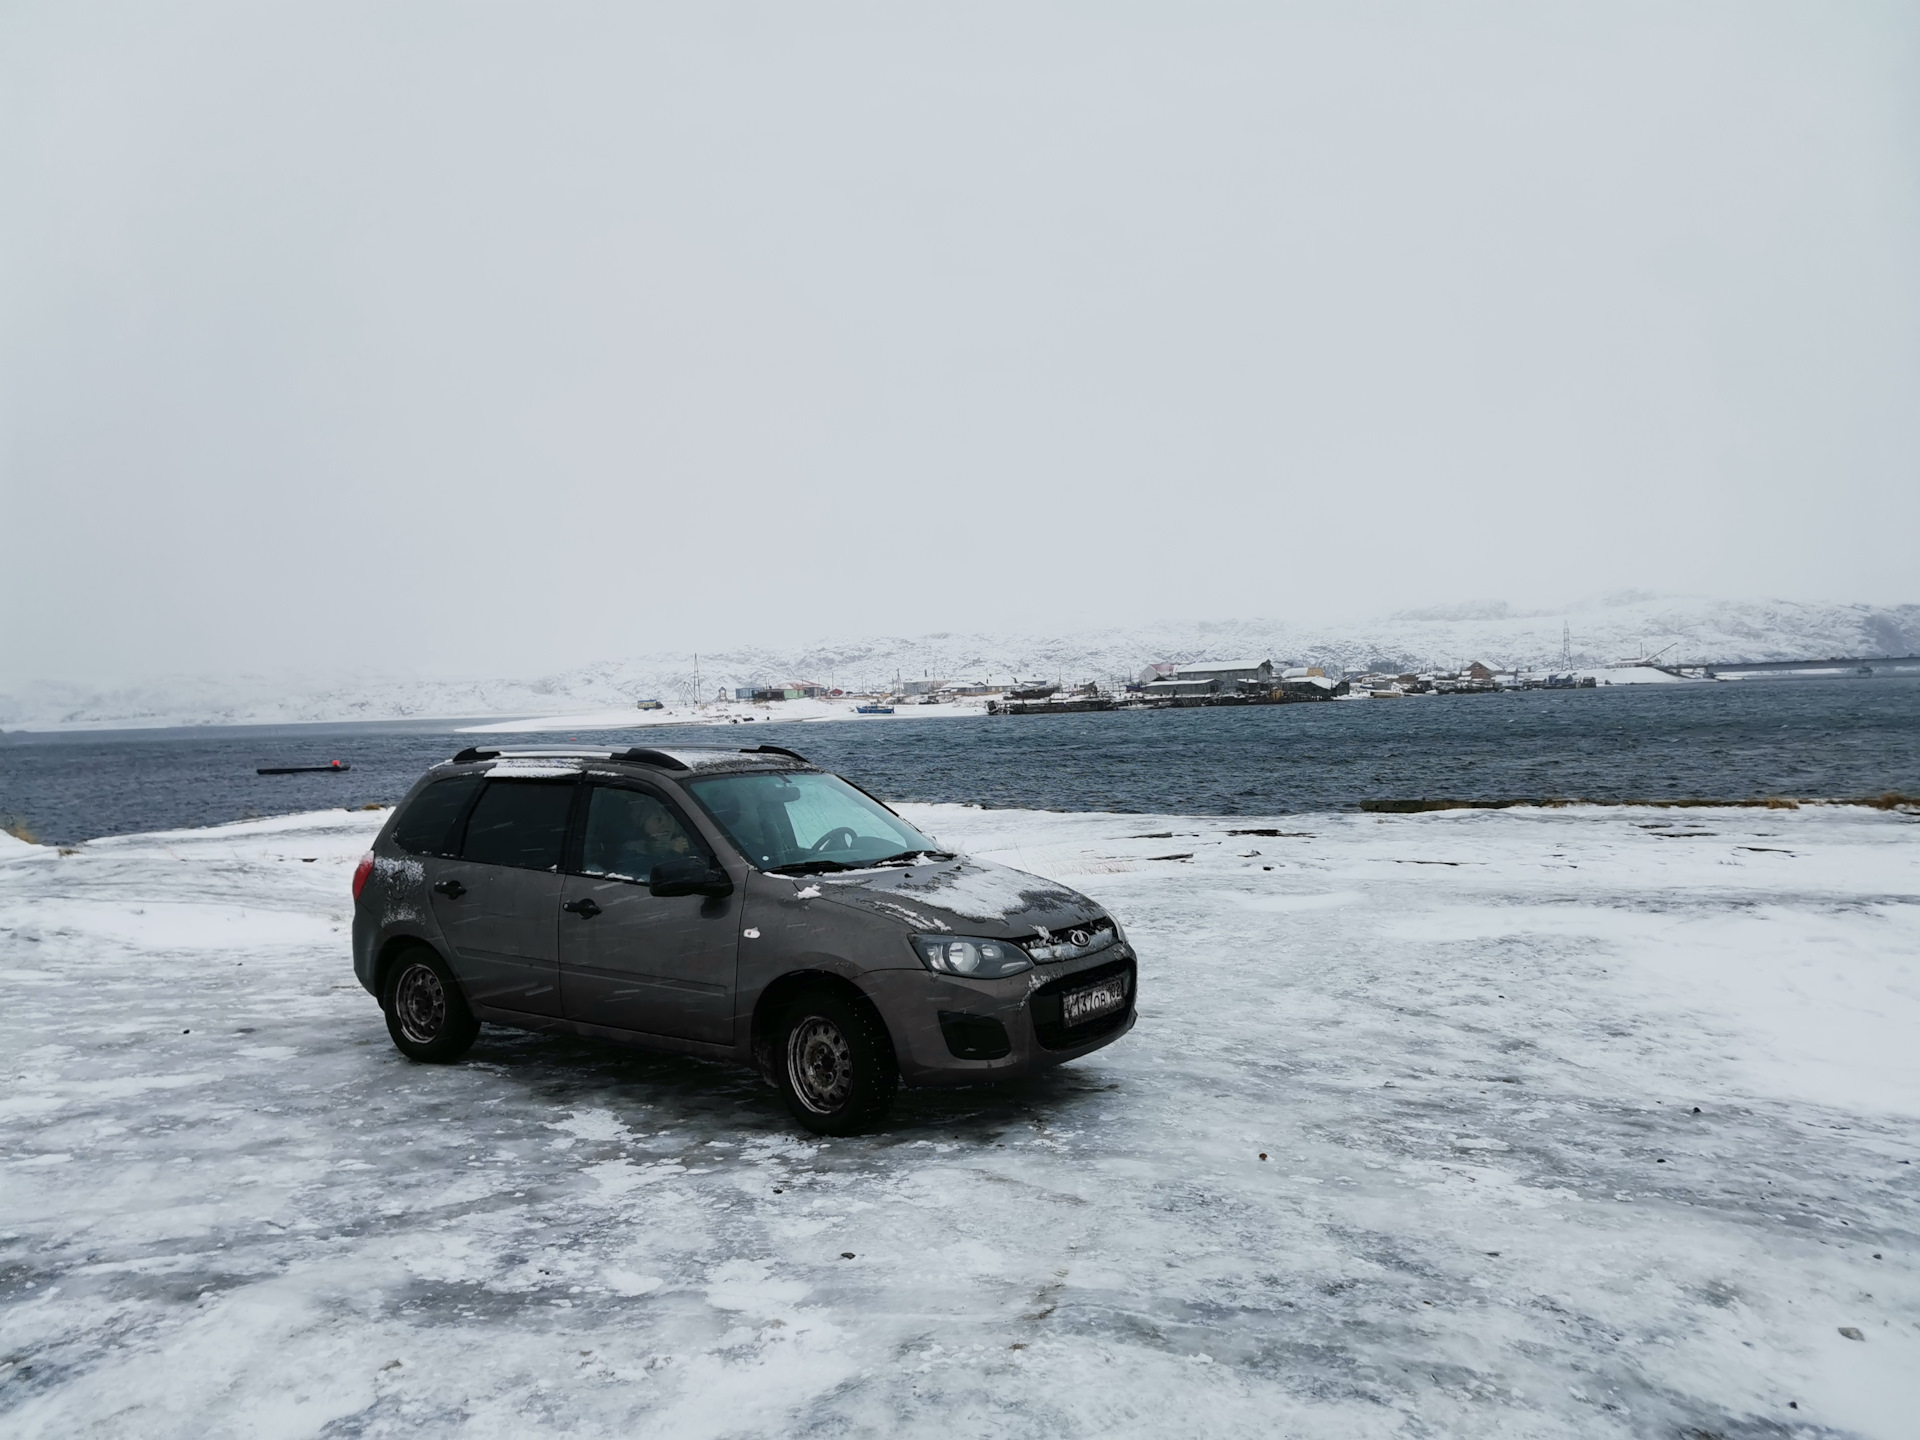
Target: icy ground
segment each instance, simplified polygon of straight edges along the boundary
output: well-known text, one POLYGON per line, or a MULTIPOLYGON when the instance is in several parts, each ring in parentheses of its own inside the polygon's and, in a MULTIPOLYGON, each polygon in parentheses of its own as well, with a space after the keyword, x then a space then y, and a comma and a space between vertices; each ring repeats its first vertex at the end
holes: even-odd
POLYGON ((885 1134, 827 1143, 796 1134, 763 1084, 729 1067, 489 1030, 461 1067, 413 1067, 394 1052, 346 960, 348 871, 380 816, 337 813, 97 842, 67 856, 1 841, 0 1430, 10 1436, 603 1435, 1911 1436, 1920 1432, 1920 1046, 1920 822, 1864 810, 1577 810, 1212 821, 912 807, 912 817, 951 843, 1068 880, 1119 912, 1143 954, 1141 1024, 1121 1044, 1044 1078, 993 1092, 906 1092, 885 1134))

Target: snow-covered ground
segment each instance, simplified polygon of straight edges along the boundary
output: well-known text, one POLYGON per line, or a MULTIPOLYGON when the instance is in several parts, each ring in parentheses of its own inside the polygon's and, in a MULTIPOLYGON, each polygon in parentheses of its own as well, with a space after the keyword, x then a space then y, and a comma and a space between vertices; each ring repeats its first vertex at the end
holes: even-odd
MULTIPOLYGON (((812 642, 777 646, 746 643, 699 657, 700 695, 808 678, 851 691, 888 687, 895 676, 933 676, 1004 684, 1013 675, 1103 683, 1133 678, 1150 662, 1248 659, 1394 672, 1459 668, 1478 658, 1499 668, 1562 669, 1563 627, 1570 630, 1572 664, 1585 671, 1658 650, 1672 661, 1772 660, 1920 653, 1920 605, 1877 606, 1623 593, 1549 610, 1524 611, 1496 602, 1336 621, 1263 618, 1192 620, 1089 629, 1037 628, 1031 633, 940 633, 917 636, 822 636, 812 642)), ((692 655, 675 652, 613 657, 539 677, 426 678, 410 675, 288 673, 161 677, 116 688, 52 682, 23 683, 0 692, 0 726, 41 730, 196 724, 267 724, 439 717, 580 716, 605 711, 628 717, 639 699, 684 704, 696 675, 692 655)), ((1615 672, 1612 679, 1646 680, 1651 672, 1615 672)))
POLYGON ((95 842, 66 855, 1 840, 0 1429, 10 1436, 661 1435, 1913 1436, 1920 1411, 1920 822, 1866 810, 1526 810, 1220 821, 910 807, 944 841, 1071 882, 1115 908, 1143 953, 1141 1024, 1121 1043, 1049 1076, 994 1091, 905 1093, 885 1133, 829 1143, 797 1134, 760 1081, 725 1066, 490 1030, 460 1067, 414 1067, 397 1055, 347 963, 348 873, 380 816, 340 812, 95 842))

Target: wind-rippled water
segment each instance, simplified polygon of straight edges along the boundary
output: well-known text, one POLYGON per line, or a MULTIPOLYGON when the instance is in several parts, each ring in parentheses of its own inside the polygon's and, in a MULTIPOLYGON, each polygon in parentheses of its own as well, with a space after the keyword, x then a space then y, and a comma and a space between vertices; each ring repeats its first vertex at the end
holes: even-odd
POLYGON ((914 719, 689 727, 484 737, 455 734, 457 722, 205 728, 0 736, 0 819, 48 842, 68 843, 109 834, 220 823, 252 816, 395 800, 427 766, 472 743, 529 748, 567 744, 789 746, 886 798, 1042 809, 1236 815, 1350 808, 1370 799, 1572 797, 1608 800, 1920 793, 1920 677, 1628 686, 1360 702, 1032 717, 914 719), (353 765, 350 774, 259 777, 258 765, 321 763, 337 758, 353 765))

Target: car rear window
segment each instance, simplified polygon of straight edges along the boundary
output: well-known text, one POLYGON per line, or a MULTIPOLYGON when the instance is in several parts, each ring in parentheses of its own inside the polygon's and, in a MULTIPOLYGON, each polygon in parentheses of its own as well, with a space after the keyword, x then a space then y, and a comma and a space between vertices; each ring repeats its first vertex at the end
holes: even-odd
POLYGON ((478 775, 463 775, 435 781, 420 792, 399 817, 393 835, 394 844, 411 853, 425 855, 451 855, 457 837, 450 833, 483 779, 478 775))
POLYGON ((506 781, 490 781, 468 820, 461 858, 474 862, 540 870, 557 869, 561 862, 574 789, 572 782, 506 781))

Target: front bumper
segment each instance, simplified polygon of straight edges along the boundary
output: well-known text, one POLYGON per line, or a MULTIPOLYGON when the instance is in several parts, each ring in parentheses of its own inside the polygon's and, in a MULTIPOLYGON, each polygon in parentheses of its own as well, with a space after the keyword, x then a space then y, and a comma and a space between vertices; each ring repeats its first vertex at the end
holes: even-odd
POLYGON ((863 980, 892 1037, 902 1081, 926 1086, 974 1084, 1032 1074, 1109 1045, 1132 1029, 1136 1016, 1137 960, 1129 945, 1121 942, 1074 961, 1039 967, 1002 980, 978 981, 905 969, 869 972, 863 980), (1060 1023, 1060 992, 1123 973, 1127 978, 1127 1002, 1122 1010, 1069 1029, 1060 1023))

